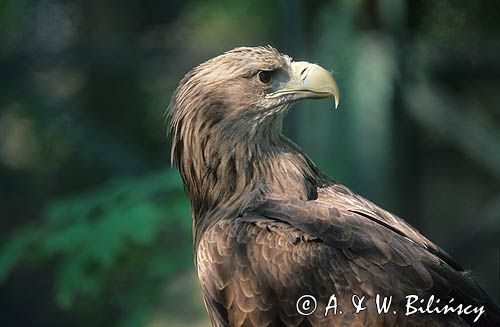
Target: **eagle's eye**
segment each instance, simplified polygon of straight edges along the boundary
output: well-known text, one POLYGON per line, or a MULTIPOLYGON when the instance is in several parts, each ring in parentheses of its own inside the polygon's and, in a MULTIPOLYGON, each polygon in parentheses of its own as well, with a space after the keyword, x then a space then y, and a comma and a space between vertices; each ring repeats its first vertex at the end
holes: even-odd
POLYGON ((261 82, 265 84, 269 84, 271 82, 272 78, 272 72, 270 71, 261 71, 258 73, 258 77, 260 81, 261 82))

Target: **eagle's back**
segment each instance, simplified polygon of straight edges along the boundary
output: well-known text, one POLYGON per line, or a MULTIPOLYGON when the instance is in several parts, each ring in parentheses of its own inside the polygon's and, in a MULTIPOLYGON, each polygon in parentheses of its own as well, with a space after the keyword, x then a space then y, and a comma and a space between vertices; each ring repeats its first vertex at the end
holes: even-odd
POLYGON ((458 270, 445 254, 402 220, 355 195, 343 186, 338 185, 325 189, 318 189, 318 198, 310 201, 270 198, 267 202, 249 209, 239 217, 227 217, 216 222, 201 236, 197 251, 197 267, 207 307, 214 325, 219 326, 383 326, 408 326, 425 324, 431 326, 452 326, 469 325, 466 321, 453 314, 417 314, 405 316, 404 302, 407 295, 417 295, 421 298, 428 298, 432 295, 444 301, 453 296, 478 306, 483 300, 481 291, 458 270), (300 315, 295 302, 303 295, 313 295, 317 301, 317 309, 311 316, 300 315), (392 310, 386 314, 377 314, 375 300, 377 294, 383 297, 393 296, 392 310), (353 295, 365 298, 366 310, 355 315, 351 300, 353 295), (343 313, 334 315, 331 309, 325 318, 325 309, 332 295, 336 295, 338 307, 343 313))

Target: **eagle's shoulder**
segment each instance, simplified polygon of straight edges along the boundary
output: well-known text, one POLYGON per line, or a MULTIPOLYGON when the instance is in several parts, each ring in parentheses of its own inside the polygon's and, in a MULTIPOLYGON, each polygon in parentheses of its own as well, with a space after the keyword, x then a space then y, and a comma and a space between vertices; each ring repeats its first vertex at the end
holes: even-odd
POLYGON ((408 223, 402 218, 382 208, 363 197, 355 193, 345 186, 341 184, 334 184, 330 186, 318 189, 318 202, 323 205, 336 207, 347 212, 356 214, 383 226, 389 231, 402 235, 410 241, 427 250, 438 257, 456 270, 463 271, 463 268, 449 255, 442 249, 423 235, 415 228, 408 223))

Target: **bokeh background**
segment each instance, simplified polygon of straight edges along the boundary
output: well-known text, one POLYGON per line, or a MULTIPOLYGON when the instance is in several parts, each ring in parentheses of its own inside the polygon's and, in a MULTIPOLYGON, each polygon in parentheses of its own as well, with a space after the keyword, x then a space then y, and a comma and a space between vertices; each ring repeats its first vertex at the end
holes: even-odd
POLYGON ((190 213, 177 171, 171 167, 163 113, 178 82, 190 68, 226 50, 243 45, 272 45, 295 58, 316 62, 333 70, 342 91, 340 111, 331 111, 332 103, 326 100, 301 103, 287 117, 284 130, 329 175, 410 222, 469 269, 497 304, 499 296, 500 148, 500 6, 498 1, 393 1, 389 0, 287 1, 127 1, 0 0, 0 326, 208 326, 193 267, 190 213))

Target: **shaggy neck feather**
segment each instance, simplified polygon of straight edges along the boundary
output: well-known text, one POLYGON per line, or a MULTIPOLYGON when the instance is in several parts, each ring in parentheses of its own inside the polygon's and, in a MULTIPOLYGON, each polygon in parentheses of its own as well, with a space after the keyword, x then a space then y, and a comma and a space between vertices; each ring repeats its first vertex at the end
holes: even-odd
MULTIPOLYGON (((282 115, 277 115, 265 122, 261 121, 258 126, 245 126, 227 123, 223 120, 213 121, 194 116, 186 120, 190 122, 190 126, 183 126, 181 121, 174 133, 173 156, 183 178, 185 190, 189 198, 193 214, 194 224, 201 223, 209 225, 213 220, 238 217, 242 210, 260 201, 267 195, 287 193, 302 199, 309 199, 320 177, 318 170, 296 145, 281 134, 282 115), (224 213, 226 217, 216 217, 212 214, 216 210, 224 213)), ((204 229, 199 226, 193 230, 204 229)))

